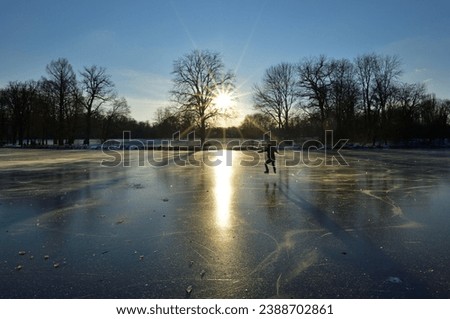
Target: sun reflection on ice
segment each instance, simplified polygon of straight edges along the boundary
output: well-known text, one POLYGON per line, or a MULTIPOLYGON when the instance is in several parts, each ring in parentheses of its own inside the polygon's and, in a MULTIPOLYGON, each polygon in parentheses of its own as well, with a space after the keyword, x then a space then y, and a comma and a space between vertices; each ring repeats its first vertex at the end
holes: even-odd
POLYGON ((227 165, 226 160, 221 158, 220 164, 214 167, 215 181, 215 191, 216 221, 217 225, 223 228, 228 228, 230 225, 230 217, 231 203, 233 191, 232 180, 232 169, 231 165, 227 165))

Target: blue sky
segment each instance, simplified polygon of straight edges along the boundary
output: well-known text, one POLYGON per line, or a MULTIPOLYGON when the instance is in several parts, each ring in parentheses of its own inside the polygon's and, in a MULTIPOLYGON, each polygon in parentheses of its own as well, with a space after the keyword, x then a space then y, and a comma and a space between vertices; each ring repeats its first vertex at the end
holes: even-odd
POLYGON ((197 48, 220 52, 227 69, 236 72, 239 97, 236 107, 243 114, 251 112, 251 91, 254 84, 259 83, 266 68, 281 62, 298 62, 303 58, 323 54, 329 57, 351 59, 365 53, 396 54, 402 59, 403 80, 410 83, 425 82, 429 90, 441 98, 450 98, 450 1, 389 0, 368 1, 324 0, 268 0, 264 1, 228 0, 198 0, 97 1, 93 0, 63 1, 25 1, 21 0, 9 1, 0 0, 0 87, 6 86, 8 81, 38 79, 45 74, 45 66, 52 60, 62 57, 67 58, 76 71, 93 64, 105 67, 115 83, 119 95, 125 97, 132 108, 132 116, 138 120, 153 121, 156 107, 168 105, 173 61, 197 48))

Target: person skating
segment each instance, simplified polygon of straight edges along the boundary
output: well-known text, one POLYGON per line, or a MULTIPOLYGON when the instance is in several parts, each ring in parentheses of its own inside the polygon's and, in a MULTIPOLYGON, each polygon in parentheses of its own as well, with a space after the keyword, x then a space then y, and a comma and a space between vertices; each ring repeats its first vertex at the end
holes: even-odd
POLYGON ((276 158, 275 153, 279 153, 278 152, 274 143, 268 143, 263 149, 258 152, 261 153, 265 152, 266 154, 266 160, 264 164, 265 165, 265 169, 264 173, 267 174, 269 173, 269 169, 268 164, 272 164, 274 174, 275 172, 276 174, 276 169, 275 162, 276 158))

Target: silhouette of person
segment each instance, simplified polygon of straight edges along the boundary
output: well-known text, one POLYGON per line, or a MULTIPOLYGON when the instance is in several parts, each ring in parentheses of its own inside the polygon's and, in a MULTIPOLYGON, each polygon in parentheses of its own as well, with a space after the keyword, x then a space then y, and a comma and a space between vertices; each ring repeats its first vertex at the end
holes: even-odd
POLYGON ((266 154, 266 160, 264 164, 265 165, 265 169, 264 173, 268 174, 269 173, 269 169, 268 164, 272 164, 274 174, 275 172, 276 174, 275 158, 276 160, 275 153, 279 153, 278 152, 274 143, 269 143, 268 142, 264 148, 258 152, 261 153, 265 152, 266 154))

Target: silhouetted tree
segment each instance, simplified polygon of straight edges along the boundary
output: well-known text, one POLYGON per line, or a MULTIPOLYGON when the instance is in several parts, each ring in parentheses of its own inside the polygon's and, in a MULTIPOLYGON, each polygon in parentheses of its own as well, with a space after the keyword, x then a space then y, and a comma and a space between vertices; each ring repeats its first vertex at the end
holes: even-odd
POLYGON ((386 125, 386 109, 390 100, 395 97, 396 89, 398 85, 397 81, 402 72, 400 68, 400 61, 398 57, 388 55, 384 56, 373 53, 359 56, 355 61, 357 72, 357 79, 360 86, 362 107, 368 131, 368 136, 374 144, 377 138, 380 134, 386 139, 384 132, 386 125))
POLYGON ((282 63, 267 69, 263 77, 261 86, 255 85, 253 97, 255 109, 260 111, 270 117, 277 125, 278 129, 283 130, 287 133, 289 129, 290 117, 295 110, 299 105, 299 99, 296 72, 296 69, 294 65, 287 63, 282 63))
POLYGON ((374 120, 375 116, 372 109, 374 102, 374 87, 373 83, 374 83, 376 64, 377 56, 374 54, 366 54, 357 57, 355 61, 357 72, 357 78, 361 93, 361 109, 363 110, 365 122, 365 125, 367 129, 367 135, 369 139, 374 139, 374 120))
POLYGON ((9 125, 10 118, 8 110, 6 103, 4 90, 0 88, 0 146, 7 142, 8 138, 8 132, 10 124, 9 125))
POLYGON ((355 111, 359 95, 359 89, 355 77, 355 69, 353 64, 348 60, 342 59, 340 60, 334 60, 331 62, 332 66, 332 72, 330 76, 329 104, 333 107, 333 111, 336 122, 337 135, 348 138, 354 134, 355 124, 355 111))
POLYGON ((303 60, 298 67, 300 92, 301 96, 307 99, 310 103, 305 104, 305 107, 314 108, 318 110, 323 127, 325 128, 327 119, 331 117, 331 107, 329 101, 331 82, 331 75, 333 71, 331 62, 324 56, 322 55, 317 58, 311 58, 303 60))
POLYGON ((448 126, 450 117, 450 100, 438 100, 434 94, 430 94, 420 105, 420 120, 424 130, 422 137, 431 138, 442 138, 449 135, 447 135, 449 132, 448 126))
POLYGON ((36 93, 37 93, 33 100, 33 105, 31 110, 30 133, 30 138, 32 138, 32 143, 43 144, 48 144, 46 140, 55 135, 55 128, 56 124, 54 115, 53 114, 54 110, 54 106, 47 98, 45 92, 43 88, 43 81, 37 82, 36 93))
POLYGON ((12 130, 12 142, 14 145, 18 141, 19 145, 22 145, 26 134, 29 140, 30 125, 32 109, 37 96, 37 84, 35 81, 21 82, 10 82, 2 94, 3 103, 8 110, 11 116, 12 130))
POLYGON ((111 101, 115 97, 114 84, 111 80, 110 75, 106 74, 106 68, 94 66, 89 67, 84 67, 84 71, 80 72, 81 78, 81 87, 84 98, 82 104, 85 110, 86 123, 84 144, 89 146, 89 141, 91 137, 91 120, 93 116, 98 116, 100 108, 104 103, 111 101))
POLYGON ((389 100, 395 97, 397 83, 398 79, 402 72, 400 68, 400 61, 398 57, 388 55, 384 56, 376 55, 374 62, 374 86, 373 90, 376 112, 380 112, 379 122, 380 134, 386 141, 386 136, 385 131, 387 123, 386 110, 389 100))
POLYGON ((48 77, 43 79, 48 95, 51 97, 56 108, 55 116, 58 124, 57 125, 56 138, 59 145, 63 145, 65 136, 66 113, 76 99, 78 89, 77 86, 76 76, 70 63, 64 58, 60 58, 57 60, 52 61, 47 65, 46 70, 48 77))
POLYGON ((168 138, 172 136, 176 132, 181 131, 184 129, 181 125, 181 122, 179 114, 178 115, 176 111, 169 107, 162 107, 158 108, 155 115, 156 119, 154 126, 158 137, 168 138))
POLYGON ((255 114, 246 115, 243 121, 239 127, 239 129, 243 137, 248 138, 252 138, 257 139, 262 137, 262 135, 268 131, 270 131, 277 125, 271 116, 264 113, 253 113, 255 114))
POLYGON ((179 113, 184 113, 192 117, 195 122, 190 125, 199 129, 200 137, 203 146, 206 136, 206 130, 209 124, 209 121, 217 117, 221 114, 221 110, 214 105, 213 101, 216 96, 222 92, 228 92, 233 90, 234 75, 230 72, 225 72, 223 63, 219 54, 207 51, 196 50, 173 62, 173 88, 171 92, 172 99, 178 105, 179 113))
POLYGON ((9 110, 7 106, 7 99, 5 89, 0 89, 0 146, 5 143, 9 142, 10 136, 10 131, 11 123, 10 125, 11 118, 9 110))
POLYGON ((420 115, 420 107, 426 97, 426 89, 424 83, 416 84, 400 83, 397 87, 394 94, 395 96, 395 101, 389 109, 388 112, 388 127, 385 128, 387 135, 394 139, 401 139, 406 140, 411 138, 418 134, 420 125, 419 121, 420 115))
POLYGON ((103 135, 103 139, 105 140, 109 138, 116 138, 121 137, 120 133, 120 128, 124 124, 130 116, 130 107, 127 102, 127 100, 123 97, 117 98, 111 103, 111 107, 107 110, 104 116, 103 135))

